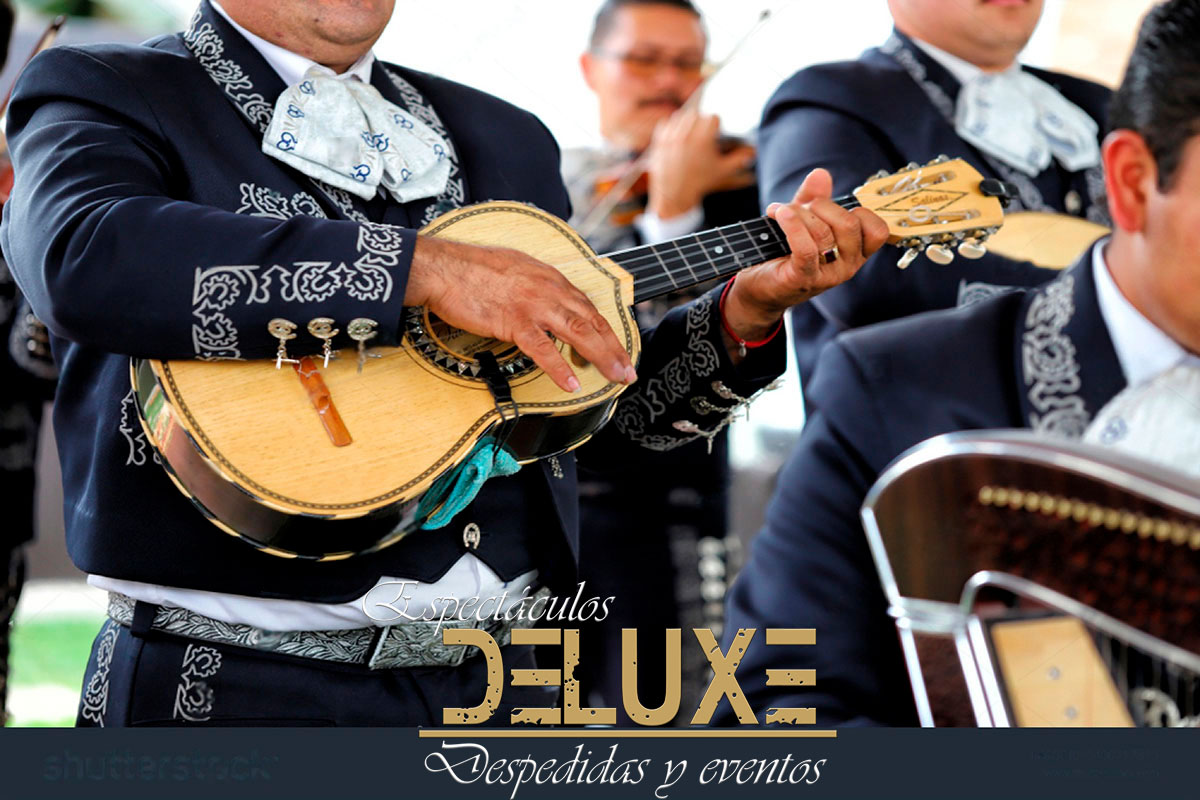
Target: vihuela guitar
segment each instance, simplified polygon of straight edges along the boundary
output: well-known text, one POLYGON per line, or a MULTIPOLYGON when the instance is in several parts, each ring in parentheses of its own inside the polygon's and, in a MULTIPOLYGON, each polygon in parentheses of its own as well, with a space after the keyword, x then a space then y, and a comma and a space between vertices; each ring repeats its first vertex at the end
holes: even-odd
POLYGON ((1112 232, 1106 226, 1077 217, 1051 212, 1023 211, 1006 215, 1003 229, 989 242, 989 250, 994 254, 1021 261, 1028 261, 1047 269, 1064 269, 1069 266, 1098 239, 1112 232))
MULTIPOLYGON (((458 469, 477 449, 499 441, 518 462, 530 462, 577 448, 611 417, 624 385, 611 383, 561 341, 558 346, 575 370, 583 389, 573 395, 562 391, 515 346, 449 327, 424 308, 407 307, 399 346, 376 347, 363 370, 353 348, 326 364, 312 356, 280 370, 276 361, 135 360, 130 367, 142 425, 173 481, 213 524, 272 555, 334 561, 387 546, 419 527, 445 502, 458 469)), ((521 250, 557 268, 591 298, 636 364, 641 344, 631 305, 789 254, 787 242, 773 220, 762 218, 599 257, 563 221, 526 204, 500 201, 458 209, 435 219, 421 232, 427 236, 521 250)), ((839 203, 871 209, 889 223, 889 242, 907 249, 903 263, 923 251, 942 264, 954 257, 952 246, 967 258, 983 255, 983 242, 1002 225, 1007 186, 984 178, 965 161, 942 159, 875 176, 839 203)))

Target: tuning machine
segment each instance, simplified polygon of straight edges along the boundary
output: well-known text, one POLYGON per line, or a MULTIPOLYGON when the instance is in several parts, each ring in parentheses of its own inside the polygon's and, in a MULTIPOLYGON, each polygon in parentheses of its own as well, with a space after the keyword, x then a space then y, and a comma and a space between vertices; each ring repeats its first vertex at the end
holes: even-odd
POLYGON ((953 262, 955 255, 953 251, 945 244, 930 244, 925 250, 925 253, 930 260, 937 264, 945 266, 953 262))
POLYGON ((942 164, 947 162, 951 159, 947 155, 943 154, 940 154, 936 157, 928 162, 927 166, 933 166, 942 164))
POLYGON ((967 238, 960 243, 957 249, 959 255, 970 260, 975 260, 981 258, 987 253, 987 249, 985 245, 981 240, 974 238, 967 238))

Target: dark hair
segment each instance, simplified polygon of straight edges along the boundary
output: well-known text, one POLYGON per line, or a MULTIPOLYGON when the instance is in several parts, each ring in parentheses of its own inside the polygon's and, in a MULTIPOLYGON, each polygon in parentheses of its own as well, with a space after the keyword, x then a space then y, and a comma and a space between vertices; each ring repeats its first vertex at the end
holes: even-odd
POLYGON ((703 16, 691 0, 605 0, 596 15, 589 41, 589 49, 596 49, 612 29, 615 15, 622 8, 632 6, 665 5, 681 9, 691 13, 699 20, 703 16))
POLYGON ((1152 8, 1145 18, 1123 80, 1110 105, 1108 130, 1127 129, 1136 132, 1145 140, 1157 164, 1160 190, 1169 191, 1174 180, 1188 140, 1200 133, 1200 0, 1170 0, 1152 8))

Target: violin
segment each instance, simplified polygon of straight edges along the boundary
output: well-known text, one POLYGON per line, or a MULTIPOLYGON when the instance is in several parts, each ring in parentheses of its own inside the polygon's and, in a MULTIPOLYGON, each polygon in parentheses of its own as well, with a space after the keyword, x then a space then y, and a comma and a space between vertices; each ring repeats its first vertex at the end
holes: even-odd
MULTIPOLYGON (((604 203, 612 202, 608 213, 607 222, 614 227, 626 227, 645 211, 648 205, 650 189, 650 174, 644 168, 640 157, 620 163, 601 172, 594 180, 590 196, 593 200, 589 207, 594 209, 604 203), (622 182, 628 182, 628 187, 621 187, 622 182)), ((754 163, 750 162, 745 169, 714 187, 713 192, 729 191, 753 185, 755 181, 754 163)), ((723 156, 740 148, 754 148, 753 143, 748 138, 724 135, 718 139, 718 150, 723 156)))
MULTIPOLYGON (((604 223, 618 228, 630 225, 647 207, 650 185, 645 152, 603 172, 593 183, 589 210, 577 227, 578 232, 586 238, 592 234, 604 223)), ((703 89, 719 72, 733 60, 743 47, 770 19, 771 10, 763 10, 753 27, 743 35, 726 57, 709 71, 700 87, 689 97, 682 108, 693 108, 698 105, 703 89)), ((753 162, 746 168, 714 188, 714 191, 726 191, 753 185, 755 179, 753 162)), ((719 150, 723 155, 741 147, 754 147, 751 142, 741 137, 723 136, 718 139, 719 150)))

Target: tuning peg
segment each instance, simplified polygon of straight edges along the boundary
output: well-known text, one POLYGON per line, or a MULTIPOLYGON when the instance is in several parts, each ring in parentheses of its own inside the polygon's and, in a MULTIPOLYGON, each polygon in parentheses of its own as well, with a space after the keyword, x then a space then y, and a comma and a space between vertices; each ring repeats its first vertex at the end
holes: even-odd
POLYGON ((888 170, 884 169, 881 169, 875 173, 871 176, 871 180, 881 179, 886 177, 890 174, 888 170))
POLYGON ((904 171, 909 171, 919 169, 920 165, 915 162, 910 162, 905 166, 904 171))
POLYGON ((966 239, 958 246, 957 250, 958 254, 965 258, 973 260, 981 258, 986 254, 987 250, 986 246, 981 242, 975 239, 966 239))
POLYGON ((906 269, 920 254, 920 248, 914 247, 907 250, 897 263, 897 267, 902 270, 906 269))
POLYGON ((945 244, 935 244, 926 248, 925 252, 929 259, 935 263, 941 265, 949 265, 954 259, 954 254, 945 244))

